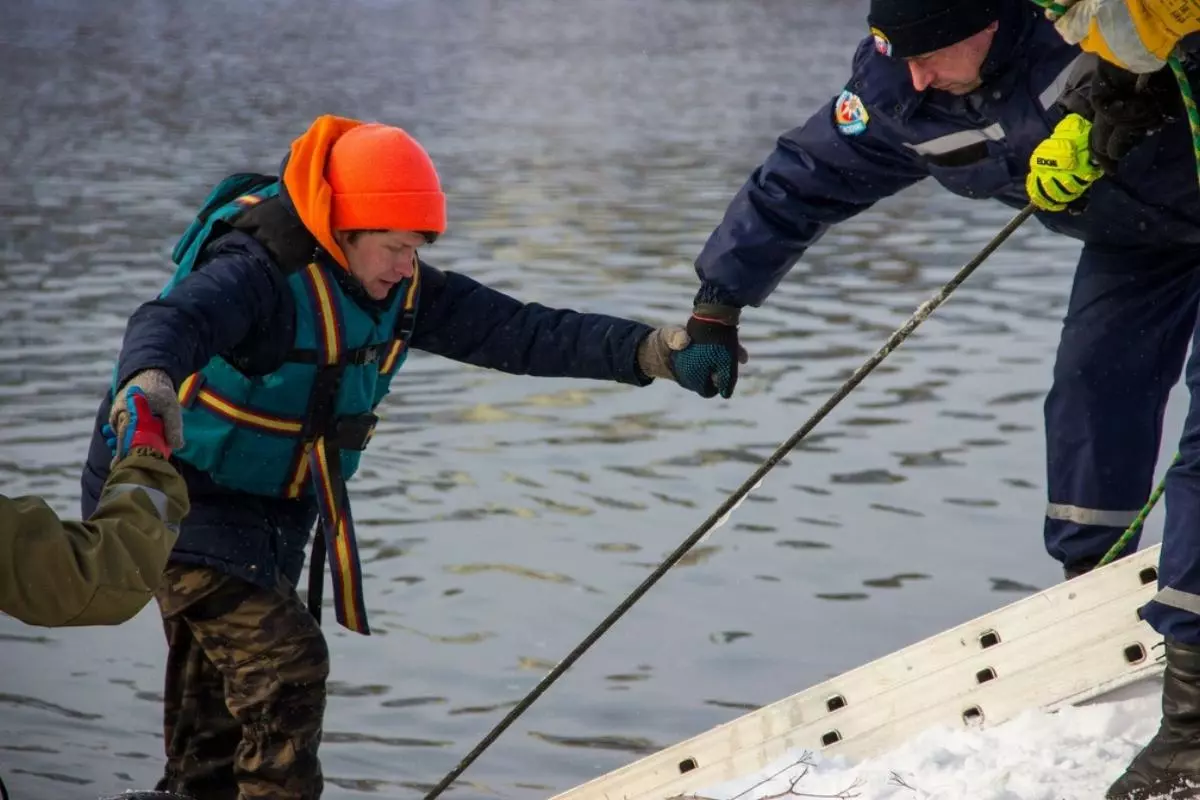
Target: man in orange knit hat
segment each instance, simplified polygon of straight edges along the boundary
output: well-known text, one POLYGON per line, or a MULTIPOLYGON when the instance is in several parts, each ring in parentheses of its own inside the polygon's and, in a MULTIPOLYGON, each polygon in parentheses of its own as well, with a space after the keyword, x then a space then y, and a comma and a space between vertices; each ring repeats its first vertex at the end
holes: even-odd
POLYGON ((417 255, 446 229, 446 204, 434 165, 421 145, 400 128, 323 115, 291 145, 279 178, 251 173, 232 175, 214 189, 172 253, 177 270, 159 297, 144 304, 131 315, 110 391, 101 406, 83 481, 85 514, 94 506, 112 455, 99 431, 128 392, 141 391, 164 422, 175 460, 188 485, 192 505, 157 595, 169 647, 164 703, 167 768, 158 788, 206 800, 210 798, 317 798, 323 785, 318 756, 330 655, 319 624, 323 563, 328 556, 337 621, 352 631, 369 633, 346 485, 374 429, 375 411, 411 348, 510 373, 610 380, 638 386, 675 374, 673 356, 689 343, 682 328, 656 330, 631 320, 526 304, 457 273, 436 269, 417 255), (296 594, 306 543, 315 523, 307 610, 296 594))

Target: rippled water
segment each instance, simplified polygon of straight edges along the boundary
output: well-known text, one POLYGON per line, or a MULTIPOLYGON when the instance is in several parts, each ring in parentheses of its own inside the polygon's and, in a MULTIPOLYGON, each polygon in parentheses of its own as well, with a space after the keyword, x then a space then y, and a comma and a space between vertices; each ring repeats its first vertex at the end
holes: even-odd
MULTIPOLYGON (((737 187, 780 134, 841 88, 853 46, 864 30, 865 2, 805 3, 788 0, 371 0, 190 3, 5 0, 0 10, 0 441, 5 494, 38 493, 73 515, 89 427, 128 314, 168 277, 168 251, 211 184, 231 170, 274 170, 291 139, 321 112, 380 119, 408 127, 432 150, 449 193, 451 230, 426 256, 530 300, 663 322, 683 322, 697 283, 690 263, 737 187)), ((413 796, 445 772, 842 382, 940 284, 1012 215, 1002 207, 964 202, 926 185, 892 199, 833 231, 742 326, 752 357, 733 401, 706 401, 662 383, 647 389, 503 375, 414 354, 353 488, 375 635, 367 640, 330 626, 334 681, 322 753, 331 797, 413 796)), ((818 428, 716 534, 695 549, 465 774, 472 796, 543 797, 1045 586, 1059 577, 1039 541, 1044 487, 1041 405, 1077 246, 1028 224, 818 428)), ((37 630, 0 618, 0 769, 16 799, 86 797, 152 783, 161 768, 159 701, 164 645, 154 607, 119 629, 37 630)))

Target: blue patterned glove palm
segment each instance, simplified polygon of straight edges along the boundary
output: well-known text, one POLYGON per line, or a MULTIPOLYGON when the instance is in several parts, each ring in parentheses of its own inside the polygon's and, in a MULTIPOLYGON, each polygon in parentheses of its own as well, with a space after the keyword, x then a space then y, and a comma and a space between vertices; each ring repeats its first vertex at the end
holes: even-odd
POLYGON ((686 347, 671 354, 669 361, 671 369, 679 385, 709 399, 719 393, 723 398, 728 399, 732 396, 738 377, 738 365, 746 361, 745 352, 739 346, 736 319, 729 321, 713 316, 707 316, 698 310, 688 321, 686 329, 690 342, 686 347))

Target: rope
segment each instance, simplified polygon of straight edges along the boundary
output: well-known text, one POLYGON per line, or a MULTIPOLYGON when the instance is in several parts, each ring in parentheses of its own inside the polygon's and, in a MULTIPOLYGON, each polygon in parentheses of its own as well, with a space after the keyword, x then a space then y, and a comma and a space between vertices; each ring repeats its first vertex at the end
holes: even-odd
POLYGON ((686 539, 632 592, 519 702, 508 713, 449 773, 424 796, 424 800, 433 800, 441 794, 542 694, 644 594, 695 545, 713 529, 722 525, 750 492, 758 487, 767 473, 774 467, 842 400, 950 296, 952 292, 1036 211, 1030 203, 1018 213, 968 262, 934 295, 919 306, 905 323, 893 333, 877 352, 865 361, 811 417, 785 441, 686 539))
POLYGON ((1196 164, 1198 182, 1200 182, 1200 111, 1197 106, 1188 77, 1176 53, 1172 53, 1167 62, 1175 77, 1180 90, 1183 102, 1188 119, 1192 140, 1193 151, 1196 164))
MULTIPOLYGON (((1017 214, 989 243, 931 298, 921 305, 872 357, 862 364, 842 386, 731 495, 578 645, 561 661, 448 773, 425 796, 424 800, 433 800, 443 793, 482 753, 605 633, 673 566, 696 544, 713 529, 720 526, 767 474, 790 451, 881 362, 897 347, 988 257, 1036 210, 1029 204, 1017 214)), ((1192 133, 1198 181, 1200 183, 1200 117, 1186 76, 1177 58, 1173 56, 1168 60, 1180 86, 1192 133)), ((1161 496, 1165 482, 1165 476, 1139 515, 1100 563, 1106 563, 1116 556, 1142 524, 1161 496)), ((1031 0, 1054 16, 1066 13, 1066 7, 1048 0, 1031 0)))
MULTIPOLYGON (((1097 567, 1104 566, 1116 558, 1140 529, 1144 522, 1163 494, 1167 477, 1165 473, 1148 500, 1135 519, 1098 563, 1097 567)), ((1172 464, 1178 463, 1180 455, 1177 451, 1172 464)))
POLYGON ((1032 0, 1032 2, 1046 10, 1048 19, 1054 20, 1066 14, 1069 7, 1047 0, 1032 0))

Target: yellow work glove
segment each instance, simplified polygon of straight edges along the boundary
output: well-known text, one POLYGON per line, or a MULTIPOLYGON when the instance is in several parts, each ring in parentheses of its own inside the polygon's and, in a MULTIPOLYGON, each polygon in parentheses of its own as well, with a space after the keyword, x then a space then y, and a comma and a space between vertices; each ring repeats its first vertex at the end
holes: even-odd
POLYGON ((1060 121, 1051 135, 1037 146, 1030 157, 1030 171, 1026 180, 1026 189, 1031 202, 1039 209, 1047 211, 1061 211, 1084 194, 1093 181, 1104 173, 1091 157, 1088 141, 1092 123, 1077 114, 1069 114, 1060 121))
POLYGON ((1111 63, 1137 73, 1152 73, 1161 68, 1180 38, 1200 30, 1200 0, 1077 0, 1054 25, 1066 42, 1079 45, 1085 52, 1093 53, 1111 63))

